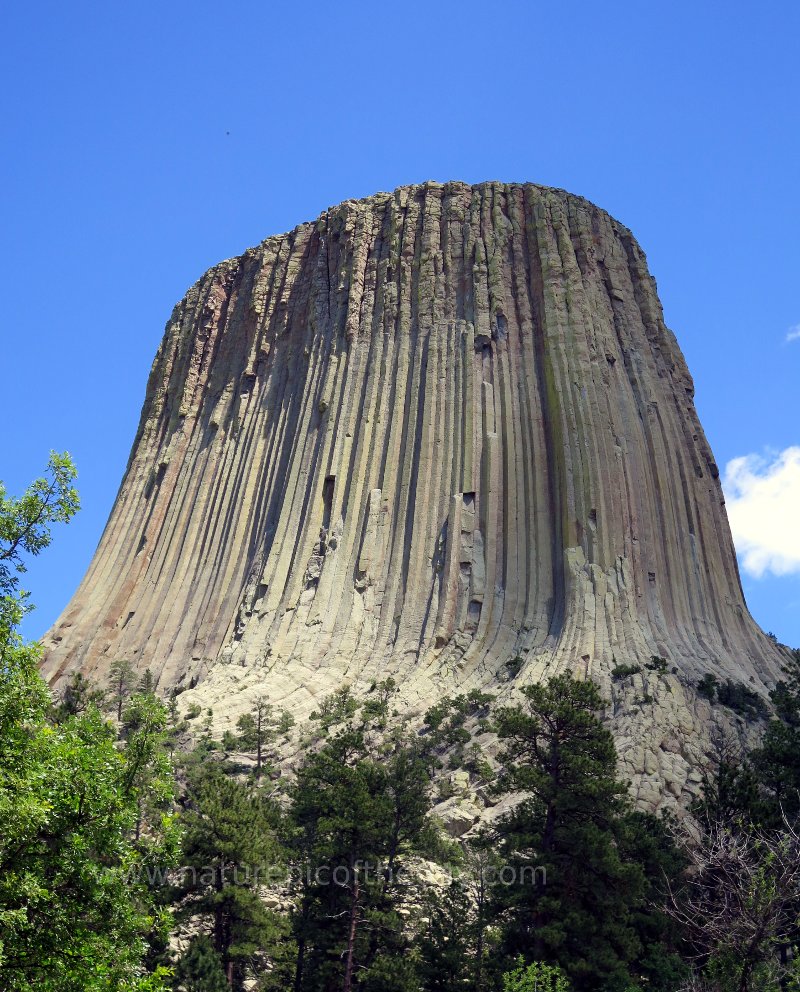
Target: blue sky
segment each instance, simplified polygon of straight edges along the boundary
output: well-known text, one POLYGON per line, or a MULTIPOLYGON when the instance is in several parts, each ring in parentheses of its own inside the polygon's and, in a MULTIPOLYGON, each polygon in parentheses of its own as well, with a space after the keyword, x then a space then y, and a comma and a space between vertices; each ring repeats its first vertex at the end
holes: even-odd
POLYGON ((0 157, 3 292, 0 476, 16 492, 41 471, 51 448, 71 450, 79 466, 83 511, 29 571, 26 583, 39 607, 25 625, 28 636, 39 636, 65 605, 87 566, 112 504, 133 440, 150 365, 172 306, 207 267, 342 200, 426 179, 533 181, 565 188, 594 200, 632 228, 648 255, 665 307, 696 381, 699 413, 726 477, 749 604, 758 621, 785 642, 800 646, 800 427, 797 405, 800 327, 800 93, 797 52, 800 8, 796 3, 544 3, 386 3, 222 4, 175 0, 168 4, 13 4, 5 13, 3 153, 0 157))

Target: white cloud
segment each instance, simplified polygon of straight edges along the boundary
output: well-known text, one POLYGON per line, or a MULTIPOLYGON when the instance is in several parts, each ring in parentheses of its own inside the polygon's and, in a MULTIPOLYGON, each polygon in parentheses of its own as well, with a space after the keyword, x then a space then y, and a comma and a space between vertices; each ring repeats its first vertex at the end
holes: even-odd
POLYGON ((792 446, 768 458, 752 454, 734 459, 727 464, 723 484, 734 541, 744 570, 758 579, 768 572, 781 575, 800 572, 800 446, 792 446))
POLYGON ((795 340, 800 340, 800 324, 790 327, 786 336, 786 341, 787 343, 791 342, 795 340))

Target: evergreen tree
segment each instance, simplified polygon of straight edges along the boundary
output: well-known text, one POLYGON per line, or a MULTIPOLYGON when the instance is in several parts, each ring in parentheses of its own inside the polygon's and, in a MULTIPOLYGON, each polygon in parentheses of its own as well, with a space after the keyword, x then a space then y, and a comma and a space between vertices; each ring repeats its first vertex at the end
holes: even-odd
POLYGON ((59 702, 52 709, 52 719, 56 722, 62 722, 71 716, 75 716, 84 712, 92 705, 102 707, 106 694, 101 690, 95 688, 81 673, 76 671, 70 677, 59 702))
POLYGON ((540 962, 535 962, 526 966, 523 959, 519 958, 515 968, 503 975, 503 992, 569 992, 570 988, 569 982, 559 967, 550 965, 540 962))
POLYGON ((184 829, 184 875, 179 890, 182 917, 209 923, 212 929, 213 948, 219 959, 229 987, 238 991, 247 976, 260 973, 268 963, 263 953, 281 934, 280 920, 267 909, 259 895, 262 887, 282 880, 280 869, 282 858, 277 838, 278 810, 261 791, 242 784, 226 774, 216 761, 207 760, 190 769, 185 798, 184 829))
POLYGON ((758 745, 747 755, 738 744, 721 743, 718 747, 713 769, 705 778, 702 797, 692 806, 703 835, 686 839, 686 852, 693 864, 682 899, 673 893, 670 910, 683 923, 692 953, 703 967, 703 974, 715 988, 759 988, 763 975, 780 977, 786 988, 794 950, 800 943, 800 889, 791 866, 797 850, 800 831, 800 652, 791 651, 782 678, 770 695, 775 710, 758 745))
MULTIPOLYGON (((340 727, 318 750, 308 755, 298 773, 290 813, 296 874, 299 878, 298 907, 293 920, 297 947, 294 987, 299 992, 315 992, 335 988, 348 992, 352 989, 398 990, 415 988, 414 970, 404 954, 409 946, 403 916, 397 911, 405 888, 402 875, 404 857, 423 843, 426 836, 430 768, 425 750, 399 733, 383 743, 374 730, 385 725, 386 703, 367 707, 366 721, 351 720, 340 727)), ((343 697, 325 711, 328 728, 355 713, 349 697, 343 697)))
POLYGON ((719 823, 739 822, 761 829, 781 830, 785 819, 794 824, 800 819, 800 651, 793 650, 783 670, 785 678, 780 680, 770 695, 774 708, 774 716, 768 722, 758 745, 746 754, 738 742, 724 741, 718 742, 712 769, 704 778, 702 798, 693 805, 693 811, 709 830, 719 823))
POLYGON ((136 684, 136 675, 131 663, 122 659, 116 659, 111 665, 109 669, 110 702, 116 713, 117 720, 121 722, 123 709, 127 699, 133 691, 136 684))
POLYGON ((264 761, 264 753, 266 746, 275 740, 277 722, 273 717, 273 708, 262 695, 254 700, 251 711, 242 715, 237 722, 238 738, 238 744, 243 748, 256 751, 256 763, 255 776, 257 780, 261 777, 264 761))
POLYGON ((494 837, 483 832, 476 840, 461 844, 451 862, 453 877, 447 889, 429 888, 423 895, 421 902, 421 921, 414 943, 419 962, 418 974, 424 989, 467 989, 471 992, 482 992, 491 986, 486 966, 493 935, 491 926, 494 879, 499 865, 494 849, 494 837))
POLYGON ((175 970, 176 987, 183 992, 228 992, 229 988, 228 981, 220 959, 211 940, 205 934, 192 938, 187 949, 181 957, 175 970))
POLYGON ((793 822, 800 820, 800 650, 793 650, 783 670, 785 677, 770 694, 775 710, 775 717, 769 721, 759 747, 754 750, 751 757, 754 775, 761 787, 762 805, 754 817, 764 826, 780 827, 784 817, 793 822))
POLYGON ((476 940, 476 917, 474 905, 464 884, 455 878, 444 892, 432 890, 425 894, 421 909, 423 923, 415 939, 419 960, 418 977, 426 992, 460 992, 477 988, 473 958, 476 940))
POLYGON ((636 824, 626 817, 629 811, 624 784, 616 778, 616 755, 613 739, 596 714, 604 704, 594 684, 564 675, 552 678, 545 684, 524 687, 525 704, 499 711, 496 724, 500 738, 506 742, 500 788, 523 793, 524 799, 498 827, 498 840, 507 864, 508 883, 496 886, 496 907, 504 921, 499 959, 502 964, 519 956, 561 966, 577 990, 627 989, 643 952, 637 912, 645 908, 649 885, 629 834, 636 824))

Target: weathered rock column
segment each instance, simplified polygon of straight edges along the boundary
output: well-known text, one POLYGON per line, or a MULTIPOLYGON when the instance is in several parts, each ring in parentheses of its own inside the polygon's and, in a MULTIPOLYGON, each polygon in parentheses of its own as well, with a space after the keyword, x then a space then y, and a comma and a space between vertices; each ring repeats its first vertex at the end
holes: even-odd
POLYGON ((422 708, 442 695, 481 685, 502 692, 565 668, 595 676, 615 698, 620 744, 633 771, 664 776, 679 760, 661 744, 707 726, 711 716, 690 687, 705 672, 765 687, 777 675, 781 653, 751 620, 743 599, 716 466, 694 409, 692 380, 662 311, 643 253, 627 229, 584 199, 531 184, 426 184, 343 204, 208 271, 172 313, 151 373, 138 433, 117 500, 89 572, 46 641, 45 673, 56 682, 75 669, 101 678, 116 657, 152 669, 161 687, 192 686, 223 715, 244 709, 256 688, 301 714, 344 680, 364 684, 393 673, 408 704, 422 708), (608 676, 615 664, 645 663, 655 654, 668 660, 668 675, 643 674, 630 691, 651 702, 622 699, 608 676), (512 684, 505 679, 512 656, 525 660, 512 684))

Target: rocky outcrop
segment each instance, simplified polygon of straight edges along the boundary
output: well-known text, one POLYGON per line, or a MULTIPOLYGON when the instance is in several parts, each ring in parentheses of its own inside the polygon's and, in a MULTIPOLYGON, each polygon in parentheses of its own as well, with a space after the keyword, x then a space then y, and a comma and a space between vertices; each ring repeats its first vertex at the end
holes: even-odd
POLYGON ((423 184, 333 207, 317 219, 212 268, 175 308, 153 366, 138 432, 117 501, 87 576, 46 640, 45 673, 56 682, 75 669, 100 678, 120 656, 154 672, 162 688, 187 687, 223 720, 243 710, 257 691, 301 715, 342 682, 364 685, 391 674, 401 682, 406 705, 422 709, 444 694, 480 686, 502 693, 565 668, 596 677, 614 699, 620 746, 643 784, 672 780, 676 797, 691 786, 689 769, 713 716, 690 686, 706 671, 765 689, 779 672, 780 650, 756 627, 744 604, 716 466, 694 409, 692 379, 662 311, 644 254, 628 230, 593 204, 564 192, 528 184, 423 184), (621 688, 609 674, 619 664, 640 664, 644 672, 621 688), (654 654, 668 661, 665 673, 645 669, 654 654))

